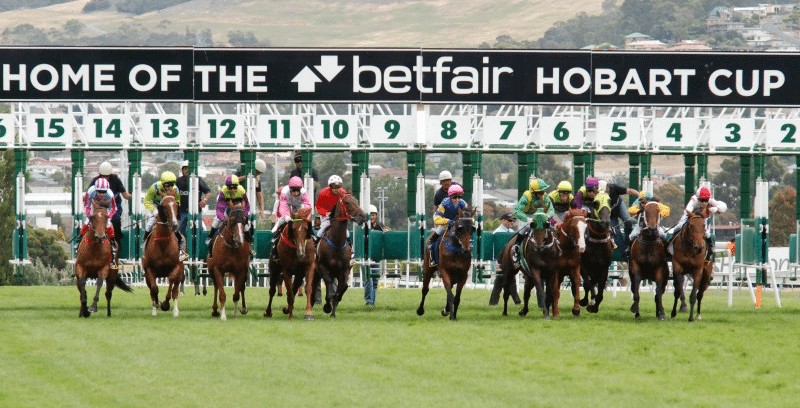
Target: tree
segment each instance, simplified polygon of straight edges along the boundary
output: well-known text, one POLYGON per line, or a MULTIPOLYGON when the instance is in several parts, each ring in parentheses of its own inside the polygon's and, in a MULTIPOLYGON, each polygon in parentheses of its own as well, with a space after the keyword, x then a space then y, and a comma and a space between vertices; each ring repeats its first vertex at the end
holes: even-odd
MULTIPOLYGON (((13 233, 15 224, 15 200, 16 196, 15 187, 15 166, 14 151, 10 149, 6 149, 0 156, 0 236, 5 237, 11 237, 13 233)), ((0 245, 0 285, 7 285, 13 283, 13 269, 8 261, 13 257, 11 245, 8 244, 0 245)))
POLYGON ((667 227, 675 225, 682 216, 686 203, 684 203, 684 191, 680 186, 674 183, 671 183, 655 188, 654 195, 659 199, 661 203, 670 207, 670 216, 662 219, 661 225, 667 227))
POLYGON ((46 266, 61 269, 66 268, 66 261, 68 256, 63 247, 56 242, 59 237, 57 231, 51 231, 39 228, 28 228, 28 256, 31 260, 38 259, 46 266))
POLYGON ((769 246, 788 246, 789 240, 789 235, 796 232, 795 205, 797 197, 795 189, 790 187, 782 187, 774 194, 769 202, 769 215, 770 219, 769 238, 769 246))

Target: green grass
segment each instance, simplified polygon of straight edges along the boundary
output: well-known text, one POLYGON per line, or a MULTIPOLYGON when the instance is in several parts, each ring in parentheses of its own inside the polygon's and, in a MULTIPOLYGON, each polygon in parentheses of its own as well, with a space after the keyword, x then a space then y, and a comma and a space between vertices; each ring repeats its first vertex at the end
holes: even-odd
POLYGON ((137 286, 133 294, 115 291, 111 319, 102 314, 78 319, 78 294, 75 287, 0 287, 0 407, 307 406, 338 407, 363 406, 521 406, 558 407, 584 405, 624 407, 697 406, 795 406, 800 393, 797 340, 800 336, 800 300, 796 292, 783 291, 783 308, 776 308, 771 292, 764 295, 764 307, 755 310, 745 290, 735 292, 734 306, 728 309, 725 291, 710 291, 704 304, 703 320, 689 324, 685 314, 662 323, 655 319, 651 292, 642 294, 642 321, 635 321, 629 310, 630 294, 608 295, 598 315, 570 316, 568 293, 562 293, 562 318, 545 322, 537 308, 522 319, 515 305, 511 316, 502 317, 500 308, 487 306, 488 290, 465 290, 458 322, 450 322, 439 314, 444 298, 443 288, 430 291, 425 316, 415 315, 420 290, 380 289, 376 309, 365 308, 361 289, 348 290, 335 321, 315 307, 316 321, 288 320, 280 311, 286 297, 277 298, 272 320, 262 317, 267 298, 265 289, 248 289, 250 314, 233 319, 230 306, 226 323, 210 317, 212 297, 181 296, 179 318, 164 311, 152 318, 147 289, 137 286))

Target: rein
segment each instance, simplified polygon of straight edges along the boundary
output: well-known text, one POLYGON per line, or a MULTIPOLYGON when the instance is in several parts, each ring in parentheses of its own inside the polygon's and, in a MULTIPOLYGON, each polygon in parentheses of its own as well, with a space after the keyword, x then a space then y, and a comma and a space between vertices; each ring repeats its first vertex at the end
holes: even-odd
POLYGON ((610 227, 605 233, 596 231, 592 228, 592 224, 591 222, 587 224, 589 230, 589 234, 585 238, 589 241, 595 243, 604 243, 608 242, 611 238, 609 231, 610 231, 610 227), (601 239, 594 238, 591 234, 599 235, 604 236, 606 237, 601 239))
MULTIPOLYGON (((231 224, 240 224, 237 222, 230 222, 226 219, 225 225, 225 229, 228 231, 233 239, 233 232, 231 229, 231 224)), ((219 233, 221 234, 217 235, 220 237, 225 245, 230 248, 233 248, 233 244, 228 242, 224 234, 219 233)), ((231 215, 238 212, 244 213, 244 210, 240 209, 235 209, 230 211, 228 218, 231 218, 231 215)))
MULTIPOLYGON (((558 232, 569 239, 572 245, 572 246, 576 247, 578 246, 577 241, 564 231, 564 227, 565 223, 563 223, 557 228, 558 232)), ((570 222, 573 219, 579 218, 583 218, 585 222, 585 217, 583 216, 574 216, 570 218, 570 222)))
MULTIPOLYGON (((286 226, 280 236, 282 241, 291 248, 297 249, 298 245, 297 243, 293 244, 288 239, 288 230, 291 226, 292 225, 286 224, 286 226)), ((292 222, 297 221, 305 221, 307 220, 301 219, 291 219, 292 222)), ((307 242, 308 238, 306 238, 307 242)))
MULTIPOLYGON (((700 215, 692 215, 687 221, 685 227, 681 231, 679 235, 684 246, 688 248, 692 245, 696 244, 689 234, 689 230, 691 227, 690 220, 696 218, 704 218, 700 215)), ((703 239, 701 242, 705 251, 705 247, 706 243, 703 239)))

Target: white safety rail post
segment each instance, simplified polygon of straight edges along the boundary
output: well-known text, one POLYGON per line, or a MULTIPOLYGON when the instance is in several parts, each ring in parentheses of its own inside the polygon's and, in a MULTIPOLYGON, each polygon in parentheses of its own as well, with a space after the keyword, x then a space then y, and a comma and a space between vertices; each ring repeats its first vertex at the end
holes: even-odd
MULTIPOLYGON (((256 214, 258 210, 258 202, 256 196, 256 177, 252 174, 248 174, 246 179, 247 187, 247 198, 250 204, 250 212, 248 222, 250 225, 251 232, 255 238, 256 228, 256 214)), ((256 248, 254 247, 251 251, 256 252, 256 248)), ((254 240, 253 245, 255 246, 255 239, 254 240)))
MULTIPOLYGON (((477 257, 473 265, 474 278, 473 281, 473 288, 477 285, 478 280, 482 280, 486 277, 484 272, 487 265, 482 259, 482 242, 483 220, 483 181, 479 174, 473 174, 473 187, 472 200, 473 206, 476 210, 475 220, 476 226, 476 235, 475 244, 477 247, 477 257)), ((488 288, 490 287, 488 283, 483 284, 488 288)))
MULTIPOLYGON (((79 172, 74 175, 72 183, 73 221, 75 240, 79 239, 78 233, 82 227, 84 215, 83 212, 83 174, 79 172)), ((70 252, 73 256, 73 260, 78 256, 74 248, 78 245, 76 244, 70 248, 70 252)))
MULTIPOLYGON (((360 183, 360 194, 359 201, 363 210, 367 216, 365 224, 363 228, 364 240, 363 250, 364 252, 362 258, 358 260, 360 267, 361 284, 363 288, 366 280, 364 278, 370 274, 369 268, 371 263, 369 257, 369 240, 370 216, 369 209, 371 202, 370 192, 371 190, 371 181, 367 174, 361 174, 360 183)), ((357 230, 354 222, 354 232, 357 230)), ((355 244, 356 240, 354 239, 351 241, 355 244)))
POLYGON ((198 238, 201 216, 199 217, 201 209, 199 209, 199 179, 196 173, 191 173, 189 177, 188 214, 187 237, 183 237, 186 240, 188 253, 190 257, 189 262, 184 262, 190 265, 192 272, 190 276, 194 275, 195 269, 198 262, 198 256, 199 249, 198 238))
MULTIPOLYGON (((418 231, 409 231, 410 234, 414 233, 418 233, 420 238, 420 253, 419 264, 421 269, 424 262, 425 248, 425 227, 426 221, 425 188, 425 182, 424 175, 420 173, 417 177, 416 183, 417 187, 416 194, 416 212, 418 227, 418 231)), ((410 282, 410 267, 407 263, 406 276, 406 282, 410 282)), ((409 246, 409 254, 411 253, 409 246)), ((411 241, 409 238, 409 245, 411 241)))
POLYGON ((141 278, 140 272, 141 264, 141 250, 140 237, 142 236, 143 222, 143 198, 141 180, 141 175, 135 172, 132 177, 131 201, 132 232, 129 241, 129 255, 131 255, 133 260, 134 275, 134 280, 141 278))
MULTIPOLYGON (((25 265, 32 264, 27 258, 27 237, 26 224, 25 193, 26 182, 24 168, 20 169, 20 161, 17 159, 18 173, 16 179, 16 222, 12 245, 15 258, 8 260, 13 266, 13 276, 21 283, 25 265)), ((14 152, 17 154, 26 154, 24 153, 14 152)))
POLYGON ((759 259, 758 264, 756 280, 756 305, 760 308, 761 300, 762 286, 766 284, 766 276, 768 272, 772 280, 777 306, 781 308, 780 292, 774 270, 771 266, 768 254, 769 226, 768 197, 768 193, 769 187, 768 182, 763 180, 759 177, 756 182, 756 192, 754 206, 754 215, 758 227, 756 230, 756 251, 759 259))

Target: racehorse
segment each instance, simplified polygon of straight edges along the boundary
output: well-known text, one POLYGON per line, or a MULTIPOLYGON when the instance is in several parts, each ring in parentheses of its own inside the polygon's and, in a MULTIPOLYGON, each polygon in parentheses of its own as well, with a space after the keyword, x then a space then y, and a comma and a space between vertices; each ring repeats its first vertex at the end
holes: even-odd
POLYGON ((560 295, 560 287, 564 277, 569 276, 574 300, 572 311, 573 315, 580 316, 580 296, 581 276, 580 271, 582 254, 586 248, 585 238, 586 218, 582 210, 571 210, 565 217, 563 222, 557 226, 555 236, 561 252, 556 265, 556 272, 546 281, 547 285, 545 304, 545 313, 552 304, 553 317, 559 317, 558 303, 560 295))
MULTIPOLYGON (((472 259, 472 247, 471 238, 476 229, 472 218, 476 212, 476 208, 473 208, 468 217, 464 217, 464 210, 459 210, 458 215, 442 234, 439 244, 440 261, 438 267, 431 267, 431 256, 430 251, 425 251, 422 298, 416 313, 421 317, 424 313, 424 305, 426 296, 429 290, 429 284, 434 272, 438 269, 447 293, 447 302, 445 307, 442 311, 442 316, 450 316, 450 320, 456 320, 462 290, 468 277, 472 259), (453 285, 457 285, 455 297, 452 291, 453 285)), ((426 248, 430 246, 429 241, 426 248)))
POLYGON ((580 302, 581 306, 586 306, 586 310, 591 313, 599 312, 599 306, 603 299, 603 294, 608 278, 608 273, 612 260, 613 247, 612 234, 610 227, 610 219, 611 209, 608 204, 607 195, 597 195, 605 198, 595 202, 596 208, 592 212, 596 215, 587 219, 586 249, 583 253, 581 259, 581 273, 585 293, 584 297, 580 302), (588 298, 591 292, 591 300, 588 298))
POLYGON ((634 313, 636 318, 640 318, 639 307, 639 287, 642 279, 648 279, 656 283, 655 297, 656 309, 656 315, 659 320, 665 320, 665 314, 662 301, 662 297, 669 277, 669 271, 666 259, 666 249, 659 235, 659 225, 661 218, 660 208, 656 200, 646 203, 643 213, 638 216, 644 218, 644 224, 639 235, 631 245, 631 252, 629 266, 629 274, 631 282, 631 290, 633 294, 633 303, 630 310, 634 313))
MULTIPOLYGON (((330 213, 330 225, 319 241, 316 253, 315 281, 322 280, 326 285, 326 296, 323 308, 325 313, 330 313, 331 317, 335 317, 336 307, 341 300, 348 287, 347 283, 351 268, 351 259, 352 249, 347 241, 347 224, 350 219, 361 225, 367 220, 367 216, 352 195, 347 194, 339 198, 339 202, 333 207, 330 213)), ((315 283, 311 293, 307 289, 306 294, 312 293, 311 302, 316 296, 316 291, 321 290, 321 285, 315 283)))
MULTIPOLYGON (((277 287, 284 283, 287 288, 287 302, 288 306, 283 309, 284 313, 289 315, 289 319, 293 319, 293 312, 295 295, 305 279, 306 285, 306 293, 310 292, 316 263, 313 238, 311 240, 311 233, 310 208, 302 208, 297 213, 291 212, 290 216, 292 220, 283 227, 282 231, 275 231, 281 235, 277 244, 278 258, 269 261, 270 280, 269 301, 264 314, 265 317, 272 317, 272 303, 277 287)), ((313 320, 312 307, 313 301, 312 297, 306 297, 306 320, 313 320)))
POLYGON ((695 301, 697 305, 697 319, 701 320, 700 308, 703 295, 709 284, 713 270, 713 255, 710 261, 705 260, 706 250, 706 242, 704 238, 705 230, 704 216, 687 211, 689 219, 673 241, 673 252, 672 259, 674 279, 675 299, 671 315, 674 319, 677 314, 677 307, 678 299, 683 297, 683 289, 684 275, 691 275, 693 280, 693 286, 690 297, 690 309, 689 322, 694 321, 694 311, 695 301))
MULTIPOLYGON (((525 283, 523 296, 524 300, 524 306, 519 312, 519 316, 525 316, 529 311, 529 302, 532 289, 536 288, 538 306, 542 308, 544 318, 550 320, 549 310, 544 300, 545 294, 545 282, 555 274, 555 267, 560 256, 560 249, 551 229, 547 228, 549 225, 545 219, 544 223, 532 223, 532 235, 521 244, 520 251, 524 260, 523 271, 525 278, 525 283)), ((513 263, 510 255, 515 241, 511 240, 504 248, 501 257, 501 264, 504 272, 509 268, 513 269, 513 263)), ((503 295, 505 304, 503 315, 507 315, 508 298, 514 289, 514 280, 510 279, 506 284, 503 295)), ((512 270, 511 276, 516 275, 516 270, 512 270)))
POLYGON ((93 213, 90 217, 90 227, 78 246, 75 268, 77 281, 77 287, 79 291, 81 304, 79 313, 79 317, 89 317, 92 312, 97 312, 97 305, 100 290, 104 280, 106 284, 107 316, 111 316, 111 310, 110 303, 114 287, 118 286, 125 291, 129 292, 133 290, 118 276, 118 269, 111 267, 112 257, 111 244, 107 235, 106 228, 108 220, 107 209, 100 207, 93 207, 93 213), (87 307, 87 296, 85 287, 87 278, 97 279, 97 289, 91 309, 87 307))
POLYGON ((152 303, 152 315, 156 316, 159 305, 158 296, 159 291, 156 279, 165 277, 169 280, 165 300, 159 304, 162 311, 169 311, 170 296, 174 302, 173 311, 173 316, 179 316, 178 299, 180 285, 184 278, 184 272, 183 263, 180 259, 178 240, 175 234, 178 229, 178 217, 179 211, 175 193, 168 193, 156 206, 158 213, 156 222, 145 243, 145 248, 141 263, 145 273, 145 280, 150 292, 152 303))
POLYGON ((230 275, 234 281, 234 318, 240 311, 244 316, 248 312, 245 299, 245 286, 248 276, 251 253, 250 243, 245 237, 245 227, 248 222, 244 209, 243 199, 238 199, 233 201, 223 226, 220 227, 219 232, 214 239, 212 252, 207 261, 209 273, 213 276, 214 284, 214 301, 212 307, 212 316, 227 320, 225 307, 226 297, 224 286, 226 276, 230 275), (242 305, 240 310, 237 304, 241 295, 242 305), (218 312, 218 299, 221 310, 218 312))

